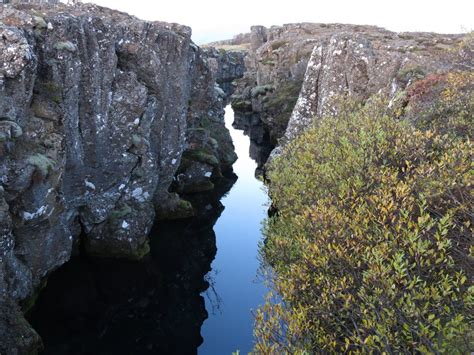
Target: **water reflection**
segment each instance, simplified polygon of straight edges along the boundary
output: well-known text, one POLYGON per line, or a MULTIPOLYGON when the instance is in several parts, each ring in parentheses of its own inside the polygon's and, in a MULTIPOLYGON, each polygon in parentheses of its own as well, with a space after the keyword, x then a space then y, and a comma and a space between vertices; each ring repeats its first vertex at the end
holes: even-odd
POLYGON ((205 277, 216 254, 216 239, 213 227, 224 208, 218 199, 234 184, 235 177, 220 183, 213 196, 193 196, 194 203, 200 206, 201 216, 183 221, 169 222, 156 226, 151 234, 152 256, 140 263, 114 260, 104 260, 77 258, 68 263, 50 277, 48 285, 39 298, 36 306, 28 318, 43 339, 45 346, 45 354, 196 354, 198 346, 203 342, 200 332, 203 321, 207 318, 204 299, 201 293, 207 289, 212 280, 205 277))
POLYGON ((213 313, 212 303, 206 297, 206 307, 209 313, 209 317, 204 323, 202 330, 204 341, 199 350, 201 355, 230 354, 238 349, 242 355, 247 353, 253 348, 253 328, 254 318, 252 312, 262 303, 267 290, 262 282, 257 281, 257 272, 259 268, 258 251, 258 244, 262 237, 261 232, 261 223, 267 214, 267 196, 262 182, 255 178, 255 171, 258 166, 249 156, 249 150, 255 152, 252 148, 248 137, 240 130, 234 129, 231 125, 235 122, 237 127, 245 128, 247 133, 254 142, 254 147, 265 138, 260 133, 258 125, 235 117, 229 105, 226 110, 226 124, 230 131, 238 158, 233 167, 238 179, 232 189, 221 201, 225 208, 214 227, 216 234, 218 251, 212 265, 212 276, 214 283, 214 288, 221 300, 218 311, 213 313))
POLYGON ((234 117, 229 105, 226 111, 226 124, 231 133, 239 159, 234 165, 235 174, 221 180, 211 194, 185 196, 201 214, 191 219, 162 223, 155 226, 151 233, 151 256, 139 263, 120 260, 74 259, 52 275, 28 318, 43 339, 45 346, 44 354, 196 354, 198 350, 200 354, 229 354, 239 349, 243 355, 252 349, 253 316, 251 312, 262 303, 266 290, 263 284, 255 281, 258 267, 258 244, 261 239, 261 222, 266 216, 267 196, 261 181, 255 178, 255 169, 262 166, 271 149, 267 146, 268 138, 257 119, 250 117, 234 117), (244 130, 248 137, 231 126, 234 121, 235 126, 244 130))
POLYGON ((256 174, 258 176, 262 174, 263 167, 274 147, 271 141, 269 133, 265 128, 258 114, 254 113, 239 112, 235 112, 234 120, 232 126, 236 129, 244 131, 244 134, 248 136, 250 140, 249 156, 257 163, 256 174))

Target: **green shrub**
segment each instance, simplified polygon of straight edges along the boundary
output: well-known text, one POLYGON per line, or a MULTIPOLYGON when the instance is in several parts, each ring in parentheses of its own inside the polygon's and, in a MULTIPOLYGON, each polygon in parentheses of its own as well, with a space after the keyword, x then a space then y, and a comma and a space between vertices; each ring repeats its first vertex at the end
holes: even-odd
POLYGON ((289 106, 292 110, 298 98, 302 85, 302 81, 288 81, 277 88, 272 96, 266 101, 265 106, 266 109, 276 109, 282 106, 289 106))
POLYGON ((424 130, 429 129, 445 134, 473 138, 474 122, 474 73, 471 71, 462 71, 445 74, 439 74, 429 75, 424 79, 416 82, 408 88, 407 93, 409 102, 407 115, 413 120, 415 126, 424 130))
POLYGON ((387 105, 374 102, 364 109, 348 103, 336 117, 325 117, 285 148, 283 154, 272 162, 268 172, 270 194, 278 213, 267 221, 264 230, 266 241, 262 249, 264 260, 272 266, 270 281, 280 298, 278 302, 269 301, 257 312, 255 332, 257 353, 441 353, 468 353, 473 350, 473 321, 474 289, 472 279, 474 249, 472 243, 472 171, 473 145, 469 139, 416 128, 408 121, 397 120, 385 115, 387 105))

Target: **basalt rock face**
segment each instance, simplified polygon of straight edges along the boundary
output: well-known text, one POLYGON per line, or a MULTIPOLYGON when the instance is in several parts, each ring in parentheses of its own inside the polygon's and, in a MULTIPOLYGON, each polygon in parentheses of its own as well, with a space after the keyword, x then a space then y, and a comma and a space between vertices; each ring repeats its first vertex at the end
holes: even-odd
POLYGON ((338 100, 346 96, 362 103, 377 95, 389 102, 387 109, 402 108, 406 103, 406 90, 416 81, 434 74, 440 74, 456 70, 465 70, 466 66, 472 70, 473 66, 471 54, 463 53, 462 44, 464 39, 462 35, 442 35, 426 33, 417 33, 393 34, 380 37, 369 34, 354 34, 345 32, 333 35, 329 41, 315 46, 308 64, 302 89, 289 121, 282 144, 294 138, 313 122, 315 118, 338 113, 338 100))
POLYGON ((246 51, 235 51, 222 49, 218 49, 213 47, 208 47, 203 50, 209 62, 216 74, 216 82, 225 93, 227 97, 233 94, 234 90, 233 82, 237 79, 243 78, 245 71, 245 65, 244 60, 246 55, 246 51))
POLYGON ((216 182, 232 170, 232 165, 237 159, 231 137, 224 125, 224 107, 228 100, 228 95, 220 86, 217 80, 226 76, 222 71, 237 72, 233 67, 237 67, 241 64, 231 61, 226 62, 222 58, 220 63, 226 68, 221 67, 214 56, 205 50, 197 56, 194 62, 195 70, 192 77, 192 93, 187 114, 186 137, 186 143, 172 187, 173 190, 181 194, 197 193, 212 190, 216 182))
POLYGON ((260 26, 252 27, 250 37, 250 49, 245 63, 247 70, 233 97, 233 106, 237 111, 257 113, 270 133, 274 144, 286 134, 286 139, 290 139, 302 127, 311 122, 314 116, 327 113, 332 108, 331 99, 342 94, 349 94, 362 101, 368 98, 371 94, 381 92, 393 96, 418 76, 433 72, 448 70, 452 65, 446 53, 455 48, 462 39, 462 35, 442 35, 427 33, 394 33, 377 27, 334 24, 318 24, 302 23, 267 28, 260 26))
POLYGON ((139 258, 148 252, 148 233, 154 221, 155 209, 169 208, 169 199, 176 200, 176 195, 168 193, 184 153, 192 143, 194 149, 209 149, 213 158, 202 165, 189 180, 209 179, 208 173, 217 174, 229 168, 234 159, 232 142, 223 122, 224 95, 216 88, 215 73, 200 49, 191 42, 190 28, 174 24, 141 21, 128 15, 93 5, 79 4, 75 6, 18 4, 0 6, 0 311, 1 353, 27 352, 38 345, 37 336, 22 319, 17 304, 31 297, 43 278, 68 260, 79 245, 91 255, 139 258), (190 129, 205 125, 216 138, 190 143, 190 129))

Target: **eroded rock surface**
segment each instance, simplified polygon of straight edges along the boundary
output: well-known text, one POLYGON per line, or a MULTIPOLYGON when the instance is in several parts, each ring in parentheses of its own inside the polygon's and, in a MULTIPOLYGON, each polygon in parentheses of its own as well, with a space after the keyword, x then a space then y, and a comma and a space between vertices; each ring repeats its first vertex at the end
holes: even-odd
POLYGON ((228 96, 232 95, 235 89, 233 83, 237 79, 242 78, 245 72, 245 62, 246 50, 227 50, 223 48, 208 47, 203 50, 207 58, 209 63, 213 68, 214 72, 216 72, 216 81, 219 86, 225 93, 228 96))
POLYGON ((68 260, 80 246, 89 255, 140 258, 148 252, 148 235, 155 217, 155 208, 166 218, 166 209, 175 208, 174 203, 192 210, 169 189, 174 181, 178 188, 196 185, 212 187, 212 179, 230 169, 235 157, 230 136, 224 125, 223 108, 227 98, 216 82, 218 70, 191 40, 191 28, 175 24, 141 21, 129 15, 89 4, 63 5, 46 3, 42 5, 24 4, 0 5, 0 307, 2 311, 0 353, 24 353, 38 347, 38 338, 22 317, 18 303, 26 304, 46 276, 68 260), (197 151, 205 154, 188 154, 183 168, 183 153, 197 151), (18 335, 24 338, 22 342, 13 341, 18 335))
POLYGON ((299 132, 300 128, 308 125, 316 115, 322 115, 334 109, 333 98, 348 94, 363 101, 376 92, 394 97, 416 79, 430 73, 447 71, 453 69, 452 52, 457 50, 463 39, 464 35, 444 35, 429 33, 394 33, 378 27, 335 24, 319 24, 303 23, 269 27, 257 26, 251 28, 245 76, 240 82, 233 98, 233 106, 236 111, 258 113, 275 143, 285 135, 288 140, 299 132))
POLYGON ((395 104, 402 104, 407 89, 412 83, 429 75, 445 73, 453 70, 462 69, 465 65, 472 66, 472 60, 458 55, 462 47, 463 35, 439 35, 422 33, 404 34, 394 34, 390 37, 376 38, 366 35, 356 35, 346 32, 333 35, 328 43, 315 46, 308 64, 302 89, 286 129, 284 141, 291 140, 312 123, 315 118, 337 113, 338 101, 347 95, 359 102, 364 102, 375 94, 389 100, 389 108, 393 108, 395 104))

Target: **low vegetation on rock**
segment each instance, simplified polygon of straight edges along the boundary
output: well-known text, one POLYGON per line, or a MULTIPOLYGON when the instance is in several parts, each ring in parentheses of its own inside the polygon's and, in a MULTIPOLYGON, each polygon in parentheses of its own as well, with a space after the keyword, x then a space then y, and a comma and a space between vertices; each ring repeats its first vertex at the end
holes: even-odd
POLYGON ((32 165, 40 172, 43 177, 46 177, 50 171, 54 168, 55 163, 53 160, 42 154, 36 154, 31 156, 27 158, 27 163, 32 165))
POLYGON ((410 87, 399 113, 382 99, 374 98, 364 106, 346 102, 336 115, 323 117, 298 138, 286 146, 281 156, 272 161, 268 174, 270 195, 278 212, 267 221, 264 229, 267 239, 262 251, 265 261, 276 271, 270 275, 271 284, 280 297, 273 303, 271 299, 257 312, 255 332, 257 353, 453 353, 470 353, 474 346, 474 307, 472 222, 473 218, 472 164, 474 149, 472 139, 473 116, 472 73, 460 72, 436 77, 426 77, 410 87))

